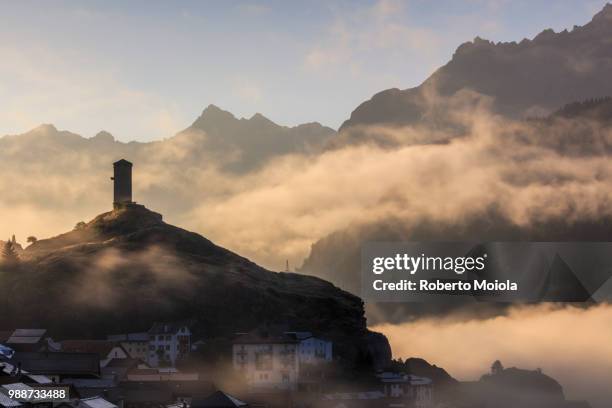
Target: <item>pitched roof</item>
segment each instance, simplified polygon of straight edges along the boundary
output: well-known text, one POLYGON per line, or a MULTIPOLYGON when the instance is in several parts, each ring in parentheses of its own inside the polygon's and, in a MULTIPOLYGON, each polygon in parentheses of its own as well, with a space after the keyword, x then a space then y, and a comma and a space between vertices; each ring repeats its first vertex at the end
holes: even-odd
POLYGON ((297 344, 298 342, 295 336, 285 333, 281 333, 273 332, 263 329, 258 329, 251 332, 245 334, 241 334, 234 340, 234 344, 297 344))
POLYGON ((156 335, 157 334, 174 334, 178 333, 180 329, 184 328, 188 328, 186 324, 180 323, 167 323, 155 322, 151 328, 148 332, 148 334, 156 335))
POLYGON ((61 342, 61 350, 65 352, 86 353, 95 353, 101 356, 106 356, 116 347, 122 348, 122 346, 116 342, 103 340, 66 340, 61 342))
POLYGON ((203 399, 199 400, 194 400, 191 405, 192 408, 220 408, 243 407, 248 407, 247 403, 229 395, 221 391, 216 391, 211 395, 203 399))
POLYGON ((18 407, 22 405, 22 404, 17 401, 11 399, 1 391, 0 392, 0 406, 3 407, 9 408, 10 407, 18 407))
POLYGON ((133 164, 130 162, 124 159, 121 159, 113 163, 114 166, 120 165, 125 166, 130 166, 130 168, 133 164))
POLYGON ((99 376, 99 355, 94 353, 77 353, 55 352, 16 352, 11 360, 11 364, 21 363, 21 369, 33 374, 56 375, 76 375, 99 376))
POLYGON ((6 341, 6 344, 35 344, 41 341, 46 332, 46 329, 16 329, 10 336, 6 341))
POLYGON ((26 337, 42 337, 46 333, 46 329, 17 329, 13 332, 13 336, 26 337))
POLYGON ((118 334, 108 335, 106 339, 110 341, 131 342, 145 342, 149 340, 149 335, 146 331, 141 333, 136 333, 118 334))
POLYGON ((92 397, 94 398, 89 398, 81 399, 79 403, 79 407, 90 408, 117 408, 117 406, 104 399, 100 397, 92 397))

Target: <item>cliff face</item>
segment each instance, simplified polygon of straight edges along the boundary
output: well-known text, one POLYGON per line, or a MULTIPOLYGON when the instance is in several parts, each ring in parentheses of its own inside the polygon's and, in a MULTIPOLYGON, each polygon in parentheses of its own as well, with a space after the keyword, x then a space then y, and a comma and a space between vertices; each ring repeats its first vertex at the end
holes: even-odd
POLYGON ((426 121, 425 114, 438 97, 444 98, 456 95, 463 90, 470 90, 492 98, 494 111, 512 117, 533 116, 551 112, 572 101, 612 95, 612 82, 608 79, 612 64, 612 49, 609 45, 612 40, 612 5, 606 5, 587 25, 556 33, 548 28, 531 40, 524 39, 520 42, 496 43, 477 38, 458 47, 451 60, 432 75, 419 87, 403 90, 391 89, 380 92, 356 108, 340 129, 346 129, 356 125, 379 124, 398 125, 426 121))
POLYGON ((291 273, 275 273, 262 268, 247 259, 216 245, 202 236, 165 223, 160 215, 135 204, 125 208, 102 214, 87 224, 78 226, 74 230, 50 239, 40 240, 25 250, 19 266, 12 270, 4 270, 0 275, 0 321, 7 326, 44 326, 57 337, 99 337, 111 332, 146 330, 154 321, 193 320, 196 334, 208 337, 228 337, 239 331, 247 331, 264 324, 278 324, 297 330, 308 330, 332 339, 338 346, 336 350, 349 360, 370 346, 361 300, 320 279, 291 273))

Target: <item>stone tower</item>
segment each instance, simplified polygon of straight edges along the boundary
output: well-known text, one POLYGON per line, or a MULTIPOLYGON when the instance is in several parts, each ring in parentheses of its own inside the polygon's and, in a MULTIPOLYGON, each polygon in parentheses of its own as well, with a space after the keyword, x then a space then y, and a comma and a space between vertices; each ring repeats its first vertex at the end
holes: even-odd
POLYGON ((132 203, 132 170, 133 164, 125 159, 121 159, 113 164, 114 168, 114 177, 110 178, 114 181, 114 195, 113 208, 119 208, 132 203))

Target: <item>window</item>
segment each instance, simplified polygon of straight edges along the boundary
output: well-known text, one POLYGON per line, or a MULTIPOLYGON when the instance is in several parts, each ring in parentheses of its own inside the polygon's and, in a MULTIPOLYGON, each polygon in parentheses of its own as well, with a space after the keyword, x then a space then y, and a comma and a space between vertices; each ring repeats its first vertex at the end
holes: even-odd
POLYGON ((273 365, 273 361, 272 350, 270 349, 268 350, 260 351, 255 354, 255 365, 257 370, 271 370, 273 365))

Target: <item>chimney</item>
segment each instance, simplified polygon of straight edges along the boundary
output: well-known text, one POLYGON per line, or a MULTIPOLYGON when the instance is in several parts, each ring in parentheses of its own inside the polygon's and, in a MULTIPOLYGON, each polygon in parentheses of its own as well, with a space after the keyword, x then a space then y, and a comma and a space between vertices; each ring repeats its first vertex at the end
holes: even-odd
POLYGON ((113 164, 114 168, 114 177, 110 178, 114 181, 114 196, 113 207, 116 209, 121 207, 122 205, 132 203, 132 163, 124 159, 121 159, 113 164))

